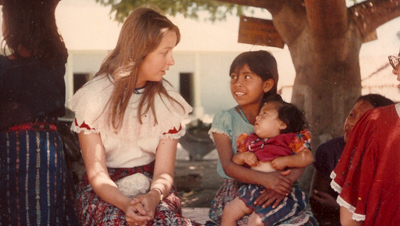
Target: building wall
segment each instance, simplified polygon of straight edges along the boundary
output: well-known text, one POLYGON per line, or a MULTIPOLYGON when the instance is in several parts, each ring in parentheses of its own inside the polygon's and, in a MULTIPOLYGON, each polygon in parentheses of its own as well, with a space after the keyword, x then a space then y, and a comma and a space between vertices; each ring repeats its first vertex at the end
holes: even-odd
POLYGON ((205 114, 214 114, 223 109, 227 109, 235 105, 235 102, 230 93, 229 84, 229 68, 232 61, 240 52, 217 53, 207 52, 194 53, 192 52, 183 53, 185 52, 179 52, 174 55, 176 64, 172 67, 170 69, 165 77, 168 80, 173 84, 175 88, 179 90, 179 85, 176 81, 179 77, 179 73, 185 72, 194 73, 194 76, 198 78, 199 82, 195 85, 194 89, 199 89, 200 103, 195 103, 203 106, 205 114))

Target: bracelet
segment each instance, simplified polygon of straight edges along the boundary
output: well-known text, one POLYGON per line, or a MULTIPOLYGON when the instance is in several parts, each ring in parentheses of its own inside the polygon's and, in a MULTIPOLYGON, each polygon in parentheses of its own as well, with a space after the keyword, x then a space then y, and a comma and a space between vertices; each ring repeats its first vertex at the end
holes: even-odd
POLYGON ((163 193, 161 189, 157 187, 155 187, 150 190, 157 190, 160 194, 160 201, 162 201, 164 197, 163 193))

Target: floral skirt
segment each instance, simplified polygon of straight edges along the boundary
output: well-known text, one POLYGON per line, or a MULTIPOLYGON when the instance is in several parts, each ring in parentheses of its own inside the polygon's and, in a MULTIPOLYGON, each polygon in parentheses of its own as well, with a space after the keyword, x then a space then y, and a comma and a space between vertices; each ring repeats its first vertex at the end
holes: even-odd
POLYGON ((0 132, 0 190, 2 194, 0 197, 0 225, 78 225, 73 203, 75 194, 72 179, 69 173, 65 162, 62 142, 60 134, 56 131, 55 125, 42 124, 38 125, 26 124, 9 130, 0 132))
MULTIPOLYGON (((99 197, 97 195, 93 190, 88 181, 87 174, 85 173, 81 182, 78 187, 76 207, 79 219, 82 225, 128 225, 126 221, 125 214, 122 210, 106 202, 99 197)), ((164 198, 156 208, 154 219, 146 224, 149 225, 174 225, 178 226, 183 225, 200 225, 182 216, 181 201, 177 194, 175 186, 171 188, 170 194, 164 198)), ((127 176, 137 173, 141 173, 151 178, 154 170, 154 162, 147 165, 131 168, 109 168, 108 171, 112 180, 115 181, 127 176)))

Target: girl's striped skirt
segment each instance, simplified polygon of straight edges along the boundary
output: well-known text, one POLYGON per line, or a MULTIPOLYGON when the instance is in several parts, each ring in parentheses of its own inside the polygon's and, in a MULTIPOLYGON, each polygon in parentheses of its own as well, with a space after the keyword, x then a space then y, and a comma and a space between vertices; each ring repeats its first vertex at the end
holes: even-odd
MULTIPOLYGON (((224 182, 217 192, 215 197, 211 202, 211 206, 209 211, 209 215, 210 219, 216 223, 218 225, 220 225, 222 218, 223 211, 226 205, 238 196, 237 193, 240 187, 245 184, 238 181, 231 179, 224 179, 224 182)), ((237 225, 241 226, 243 225, 247 225, 248 220, 248 216, 246 216, 237 222, 237 225)))
MULTIPOLYGON (((218 226, 221 221, 223 211, 226 205, 230 202, 237 197, 239 197, 238 193, 240 189, 244 184, 235 180, 229 179, 225 179, 223 184, 217 192, 215 198, 211 201, 211 207, 209 213, 210 219, 212 219, 218 226)), ((297 213, 289 218, 278 223, 284 225, 294 225, 314 226, 318 224, 311 211, 308 205, 300 211, 297 211, 297 213)), ((241 220, 237 221, 237 225, 247 225, 249 215, 245 215, 241 220)), ((263 213, 259 216, 264 219, 263 213)), ((299 193, 302 193, 301 189, 299 193)), ((270 225, 266 223, 265 225, 270 225)), ((295 191, 299 192, 298 190, 295 191)))
POLYGON ((0 197, 0 225, 77 225, 77 220, 73 206, 74 190, 74 186, 66 165, 64 155, 61 137, 54 124, 39 123, 35 124, 26 124, 12 127, 5 131, 0 131, 0 190, 2 194, 0 197))

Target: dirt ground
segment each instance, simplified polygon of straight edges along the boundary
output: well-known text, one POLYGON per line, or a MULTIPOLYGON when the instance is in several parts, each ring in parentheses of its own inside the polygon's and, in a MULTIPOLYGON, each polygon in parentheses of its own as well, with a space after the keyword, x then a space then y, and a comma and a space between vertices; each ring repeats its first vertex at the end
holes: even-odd
POLYGON ((178 190, 178 194, 182 200, 182 207, 204 207, 209 208, 211 200, 213 199, 217 191, 222 184, 224 180, 217 174, 216 169, 217 159, 212 159, 210 160, 193 161, 183 160, 177 160, 175 168, 175 185, 178 190))

